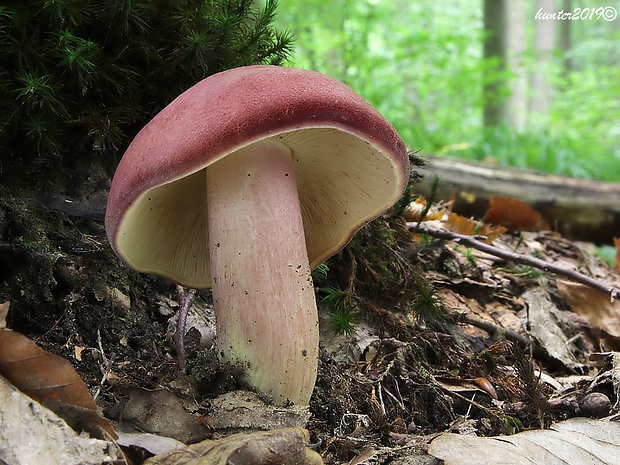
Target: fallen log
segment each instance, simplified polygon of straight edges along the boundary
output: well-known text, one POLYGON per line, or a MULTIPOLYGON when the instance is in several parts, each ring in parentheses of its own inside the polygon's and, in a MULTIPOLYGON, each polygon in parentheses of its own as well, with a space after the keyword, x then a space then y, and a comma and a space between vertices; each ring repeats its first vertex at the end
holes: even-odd
POLYGON ((524 202, 536 209, 551 226, 555 230, 572 240, 580 240, 603 244, 613 243, 613 237, 620 237, 620 184, 571 178, 512 168, 501 167, 494 164, 444 157, 424 156, 427 165, 419 170, 425 176, 416 191, 428 198, 431 186, 431 176, 436 175, 440 176, 440 183, 435 200, 454 200, 453 211, 462 215, 482 219, 487 211, 491 197, 496 196, 515 198, 524 202))

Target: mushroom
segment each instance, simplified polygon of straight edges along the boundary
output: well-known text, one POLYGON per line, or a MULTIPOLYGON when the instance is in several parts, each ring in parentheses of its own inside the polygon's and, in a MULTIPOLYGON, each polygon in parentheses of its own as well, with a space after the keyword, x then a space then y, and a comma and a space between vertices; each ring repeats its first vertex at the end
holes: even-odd
POLYGON ((238 366, 243 381, 282 404, 308 405, 316 379, 319 347, 318 320, 311 270, 344 247, 357 230, 392 206, 401 196, 408 182, 409 162, 406 148, 395 129, 369 104, 345 84, 313 71, 262 65, 235 68, 208 77, 180 95, 149 122, 133 140, 119 164, 112 183, 106 213, 106 229, 112 248, 126 264, 137 271, 159 275, 184 286, 201 289, 212 287, 216 319, 217 349, 222 361, 238 366))

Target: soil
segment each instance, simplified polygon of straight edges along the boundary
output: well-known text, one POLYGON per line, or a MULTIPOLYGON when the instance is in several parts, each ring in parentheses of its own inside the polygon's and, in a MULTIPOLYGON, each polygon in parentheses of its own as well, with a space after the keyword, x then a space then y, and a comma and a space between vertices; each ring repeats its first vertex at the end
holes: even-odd
MULTIPOLYGON (((472 428, 480 435, 495 435, 548 426, 553 421, 584 414, 581 401, 593 392, 604 394, 612 406, 619 404, 610 381, 601 380, 604 368, 593 366, 587 356, 601 349, 601 334, 578 318, 565 333, 577 335, 572 366, 549 353, 544 344, 527 337, 525 292, 542 286, 563 313, 571 310, 555 289, 552 277, 520 274, 506 262, 465 252, 453 244, 432 241, 415 243, 415 252, 402 255, 420 270, 437 297, 443 315, 432 321, 419 318, 411 304, 374 300, 371 311, 364 309, 353 333, 337 335, 330 328, 326 309, 322 309, 323 339, 318 377, 310 406, 311 418, 308 424, 312 442, 326 464, 340 464, 374 454, 375 463, 396 463, 396 458, 422 453, 432 436, 444 431, 472 428), (576 384, 570 401, 551 400, 552 390, 537 377, 535 367, 556 377, 579 375, 591 381, 576 384), (475 323, 475 318, 486 320, 496 332, 475 323), (514 331, 519 337, 510 339, 501 329, 514 331), (467 322, 463 308, 469 309, 467 322)), ((188 334, 187 375, 179 375, 168 321, 176 312, 177 290, 174 284, 159 278, 130 271, 110 250, 102 220, 103 199, 92 197, 78 202, 55 196, 5 192, 0 201, 0 302, 11 302, 6 326, 33 339, 42 349, 70 360, 109 419, 115 419, 134 388, 167 389, 180 398, 193 400, 193 415, 204 416, 213 397, 240 387, 228 369, 219 365, 216 355, 199 343, 200 336, 188 334)), ((528 236, 504 235, 508 244, 538 244, 538 254, 583 264, 585 257, 610 277, 614 271, 594 259, 586 250, 548 232, 528 236)), ((209 310, 210 291, 198 291, 192 306, 209 310)), ((586 412, 601 417, 614 411, 600 406, 602 400, 591 397, 587 401, 596 405, 586 412)))

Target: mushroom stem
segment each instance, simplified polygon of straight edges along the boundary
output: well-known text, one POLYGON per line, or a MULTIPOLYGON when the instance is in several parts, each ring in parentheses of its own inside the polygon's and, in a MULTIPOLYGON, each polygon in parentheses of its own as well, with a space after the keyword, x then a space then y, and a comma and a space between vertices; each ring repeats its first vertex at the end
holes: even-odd
POLYGON ((217 346, 221 359, 241 369, 244 381, 281 404, 291 401, 299 405, 308 405, 316 379, 318 360, 318 317, 291 152, 284 144, 272 139, 266 139, 238 151, 218 161, 207 168, 209 247, 214 305, 216 316, 217 346))

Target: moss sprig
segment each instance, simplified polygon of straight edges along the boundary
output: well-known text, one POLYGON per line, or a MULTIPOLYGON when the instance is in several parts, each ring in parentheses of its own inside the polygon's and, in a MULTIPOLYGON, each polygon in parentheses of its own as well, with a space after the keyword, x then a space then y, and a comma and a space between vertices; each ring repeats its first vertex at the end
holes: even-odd
POLYGON ((0 158, 0 176, 14 179, 20 175, 25 182, 46 173, 56 175, 58 168, 88 161, 90 157, 105 157, 112 166, 140 128, 180 93, 207 76, 234 67, 256 64, 283 64, 291 54, 292 40, 288 32, 277 31, 271 26, 276 14, 277 0, 268 0, 260 6, 251 0, 36 0, 25 2, 10 0, 0 5, 0 143, 3 148, 0 158))

